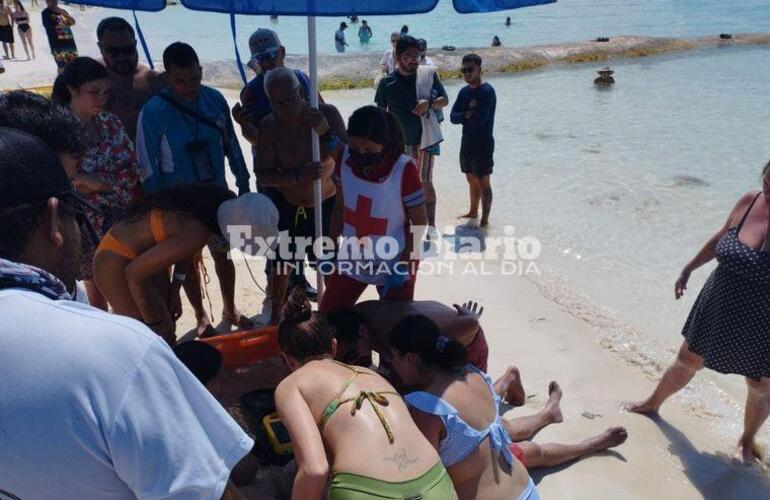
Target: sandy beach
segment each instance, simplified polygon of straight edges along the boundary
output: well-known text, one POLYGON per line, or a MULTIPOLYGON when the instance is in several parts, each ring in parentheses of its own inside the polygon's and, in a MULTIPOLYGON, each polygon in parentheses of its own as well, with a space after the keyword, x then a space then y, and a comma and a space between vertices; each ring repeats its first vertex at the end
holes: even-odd
MULTIPOLYGON (((724 414, 691 403, 684 393, 676 396, 664 406, 658 419, 625 413, 620 407, 622 401, 642 398, 652 390, 661 367, 642 366, 621 355, 608 339, 599 335, 587 319, 551 300, 535 272, 526 276, 503 276, 493 262, 488 275, 423 275, 418 278, 416 300, 438 300, 450 304, 472 299, 486 306, 482 322, 490 348, 489 374, 497 376, 512 364, 520 369, 528 398, 526 405, 507 414, 521 416, 536 412, 548 398, 547 387, 551 379, 559 382, 564 392, 562 403, 564 422, 547 428, 535 437, 535 442, 577 442, 615 425, 628 428, 629 441, 615 449, 562 467, 531 471, 543 499, 647 499, 652 498, 734 500, 770 498, 770 475, 736 464, 732 456, 740 431, 741 421, 727 421, 724 414), (716 428, 734 427, 734 435, 728 438, 716 428)), ((645 39, 628 36, 602 48, 604 56, 591 59, 593 47, 581 42, 554 55, 555 48, 502 49, 496 59, 494 48, 485 53, 503 69, 522 61, 542 61, 551 52, 553 62, 599 61, 605 57, 630 56, 640 47, 665 50, 687 50, 696 47, 674 39, 645 39)), ((30 15, 37 20, 33 26, 38 60, 26 62, 20 42, 16 44, 17 61, 3 61, 7 72, 0 76, 0 90, 50 85, 56 72, 36 10, 30 15)), ((247 262, 236 256, 237 280, 236 303, 243 313, 260 320, 265 283, 263 260, 247 262)), ((81 55, 97 56, 95 33, 99 9, 90 9, 82 14, 75 5, 67 7, 78 21, 74 31, 81 55)), ((209 67, 203 78, 222 87, 235 87, 235 67, 218 63, 209 67)), ((208 285, 215 325, 220 321, 221 299, 208 252, 204 258, 212 280, 208 285)), ((178 325, 178 337, 190 338, 195 319, 185 299, 185 312, 178 325)), ((438 212, 459 214, 456 201, 439 197, 438 212)), ((369 64, 380 56, 360 55, 348 57, 351 66, 369 64)), ((442 66, 456 67, 460 53, 435 57, 442 66)), ((769 43, 770 39, 762 34, 738 38, 737 43, 769 43)), ((704 49, 717 44, 711 38, 687 42, 704 49)), ((241 147, 250 165, 249 145, 241 138, 241 147)), ((237 98, 236 91, 224 90, 232 106, 237 98)), ((335 103, 336 91, 323 94, 327 102, 335 103)), ((459 181, 459 168, 452 166, 451 174, 459 181)), ((496 214, 496 223, 505 224, 504 214, 496 214)), ((372 289, 362 299, 377 298, 372 289)), ((289 64, 303 65, 300 59, 290 59, 289 64)), ((327 81, 338 79, 338 75, 328 74, 327 81)), ((765 461, 770 461, 766 442, 765 461)), ((456 158, 443 160, 454 165, 456 158)))
MULTIPOLYGON (((489 373, 496 377, 512 364, 520 369, 528 398, 525 406, 510 411, 505 416, 521 416, 535 413, 548 398, 547 386, 552 379, 558 381, 564 391, 562 402, 565 422, 547 427, 534 438, 535 442, 577 442, 613 426, 625 426, 629 433, 629 440, 618 448, 560 467, 530 471, 544 499, 589 499, 598 496, 613 499, 646 499, 655 498, 740 500, 766 498, 770 487, 770 477, 765 473, 749 469, 732 459, 740 430, 740 422, 725 422, 725 416, 691 404, 683 395, 676 395, 663 407, 659 418, 649 418, 623 412, 621 402, 647 395, 654 386, 658 372, 620 355, 593 327, 585 318, 570 312, 547 297, 537 274, 505 276, 500 273, 499 263, 491 263, 490 267, 474 269, 483 275, 448 274, 419 276, 416 292, 416 300, 436 300, 449 304, 470 300, 478 301, 486 307, 481 321, 490 347, 489 373), (735 429, 734 438, 728 439, 715 430, 730 423, 735 429)), ((259 321, 267 318, 260 315, 266 282, 263 274, 264 260, 249 260, 247 264, 260 286, 254 284, 243 258, 239 254, 235 259, 237 271, 237 304, 243 312, 259 321)), ((178 336, 189 339, 195 322, 191 309, 187 306, 178 326, 178 336)), ((221 301, 214 276, 208 286, 216 325, 220 320, 221 301)), ((438 212, 455 210, 450 200, 439 198, 438 212)), ((361 299, 376 299, 376 293, 370 288, 361 299)), ((213 272, 213 263, 205 253, 208 272, 213 272)), ((334 102, 335 92, 326 92, 327 102, 334 102)), ((234 103, 235 92, 225 91, 226 96, 234 103)))

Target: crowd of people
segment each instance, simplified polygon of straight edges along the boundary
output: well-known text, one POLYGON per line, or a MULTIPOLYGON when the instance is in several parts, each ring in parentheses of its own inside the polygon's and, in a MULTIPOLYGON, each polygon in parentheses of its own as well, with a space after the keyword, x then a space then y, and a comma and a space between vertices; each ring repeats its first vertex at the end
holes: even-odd
MULTIPOLYGON (((60 45, 60 68, 51 99, 19 90, 0 95, 0 307, 6 313, 0 361, 5 377, 0 443, 0 488, 14 497, 240 498, 239 487, 254 479, 253 442, 203 385, 217 376, 220 360, 199 343, 177 345, 182 288, 194 311, 199 338, 257 326, 237 305, 232 248, 254 254, 254 246, 229 234, 233 227, 247 228, 251 237, 273 238, 289 252, 273 251, 267 260, 269 323, 277 326, 282 356, 291 372, 275 389, 275 405, 291 440, 296 464, 292 498, 539 499, 527 468, 556 465, 624 443, 629 434, 616 426, 578 443, 534 443, 530 438, 543 427, 561 422, 561 386, 552 381, 546 405, 534 415, 511 419, 500 417, 500 403, 521 406, 526 401, 519 371, 513 366, 494 382, 486 372, 489 350, 480 320, 484 309, 474 302, 453 305, 414 300, 418 265, 414 250, 424 239, 418 228, 435 227, 437 194, 432 180, 448 96, 422 40, 394 32, 373 101, 345 119, 331 102, 310 107, 311 82, 303 71, 285 67, 285 51, 276 32, 262 27, 250 36, 250 66, 256 73, 231 109, 221 92, 202 84, 202 69, 193 46, 177 41, 164 49, 162 74, 139 63, 134 30, 123 18, 109 17, 96 28, 101 60, 73 56, 74 45, 60 45), (394 256, 328 255, 297 242, 317 237, 314 219, 320 207, 324 233, 337 242, 388 239, 396 243, 394 256), (211 253, 222 296, 224 332, 217 330, 203 304, 201 267, 204 246, 211 253), (327 286, 316 312, 311 309, 312 288, 304 277, 305 257, 323 275, 327 286), (254 184, 233 124, 252 146, 254 184), (357 302, 368 285, 375 285, 381 300, 357 302), (313 161, 311 134, 319 135, 321 161, 313 161), (313 185, 320 180, 323 204, 315 207, 313 185), (231 191, 224 171, 229 167, 238 192, 231 191), (366 260, 369 267, 344 266, 366 260)), ((745 195, 724 227, 683 271, 676 288, 680 297, 691 272, 716 256, 721 263, 690 315, 680 356, 649 400, 628 406, 633 412, 653 412, 703 366, 747 376, 750 389, 742 448, 748 460, 756 433, 770 412, 767 357, 738 353, 748 345, 766 355, 770 346, 752 334, 752 325, 768 316, 765 254, 770 184, 770 163, 763 173, 765 195, 745 195)), ((450 123, 462 125, 460 164, 469 186, 470 210, 461 217, 476 218, 481 207, 481 227, 490 224, 496 92, 482 77, 482 58, 467 53, 460 69, 466 82, 450 109, 450 123)), ((47 0, 52 15, 67 26, 69 16, 47 0)))

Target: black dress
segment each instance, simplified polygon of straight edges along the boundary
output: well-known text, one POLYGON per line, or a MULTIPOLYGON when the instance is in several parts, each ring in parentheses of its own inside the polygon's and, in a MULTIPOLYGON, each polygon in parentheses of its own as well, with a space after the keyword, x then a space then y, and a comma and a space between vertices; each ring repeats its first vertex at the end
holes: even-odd
POLYGON ((690 350, 704 358, 705 366, 721 373, 739 374, 754 379, 770 376, 770 252, 758 251, 742 243, 738 237, 744 221, 760 194, 756 197, 738 225, 730 229, 719 241, 716 248, 717 267, 711 274, 700 293, 681 332, 689 344, 690 350))

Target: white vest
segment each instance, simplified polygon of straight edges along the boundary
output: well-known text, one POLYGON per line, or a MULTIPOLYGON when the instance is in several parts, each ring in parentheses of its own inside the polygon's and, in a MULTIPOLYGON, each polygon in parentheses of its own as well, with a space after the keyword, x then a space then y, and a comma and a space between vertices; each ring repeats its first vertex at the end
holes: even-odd
POLYGON ((342 159, 340 180, 344 199, 344 210, 342 234, 343 238, 338 258, 339 272, 361 282, 376 285, 384 285, 388 275, 384 269, 398 261, 405 247, 406 239, 406 214, 403 204, 402 181, 405 166, 413 159, 402 154, 391 170, 387 178, 380 182, 374 182, 358 178, 347 164, 349 153, 346 147, 342 159))

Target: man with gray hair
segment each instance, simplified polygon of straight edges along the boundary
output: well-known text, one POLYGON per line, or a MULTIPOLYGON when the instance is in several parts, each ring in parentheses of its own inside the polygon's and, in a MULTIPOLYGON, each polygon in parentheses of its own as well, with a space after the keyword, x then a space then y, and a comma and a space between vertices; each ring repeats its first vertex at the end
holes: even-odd
MULTIPOLYGON (((271 268, 269 285, 271 294, 271 325, 278 322, 288 286, 288 277, 292 270, 303 267, 307 245, 297 245, 297 238, 305 238, 311 241, 315 236, 313 182, 320 178, 322 186, 322 200, 323 232, 327 235, 331 213, 334 207, 336 189, 331 179, 335 164, 331 154, 343 142, 348 142, 343 120, 336 108, 327 104, 321 104, 319 110, 311 109, 295 71, 281 67, 267 72, 264 81, 264 90, 269 99, 273 111, 262 120, 259 131, 258 152, 255 171, 260 185, 278 208, 280 239, 288 238, 288 242, 280 242, 271 268), (311 133, 313 129, 319 134, 321 145, 321 163, 312 163, 311 133)), ((311 249, 308 256, 312 262, 317 260, 311 249)))

